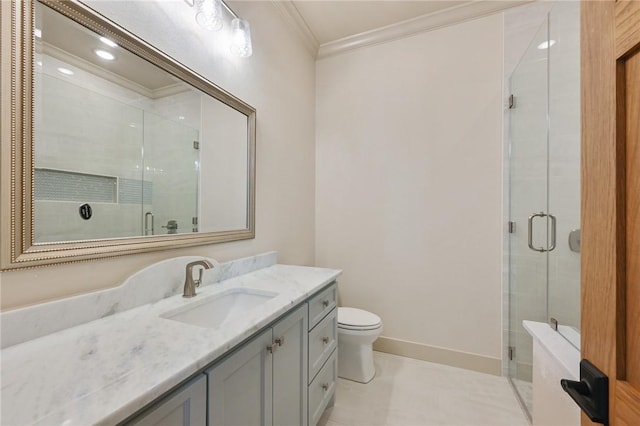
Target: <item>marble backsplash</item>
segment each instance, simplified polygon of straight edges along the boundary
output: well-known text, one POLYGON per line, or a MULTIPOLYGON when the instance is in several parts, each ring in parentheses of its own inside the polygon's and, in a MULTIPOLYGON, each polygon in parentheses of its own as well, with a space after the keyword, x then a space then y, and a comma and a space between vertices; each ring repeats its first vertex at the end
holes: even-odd
POLYGON ((277 252, 274 251, 239 259, 219 264, 215 259, 199 256, 183 256, 160 261, 145 268, 128 277, 122 284, 116 287, 0 313, 0 327, 1 331, 0 344, 1 349, 95 320, 119 313, 181 293, 184 285, 186 264, 192 261, 206 259, 213 264, 214 268, 204 271, 202 285, 206 286, 277 264, 277 252))

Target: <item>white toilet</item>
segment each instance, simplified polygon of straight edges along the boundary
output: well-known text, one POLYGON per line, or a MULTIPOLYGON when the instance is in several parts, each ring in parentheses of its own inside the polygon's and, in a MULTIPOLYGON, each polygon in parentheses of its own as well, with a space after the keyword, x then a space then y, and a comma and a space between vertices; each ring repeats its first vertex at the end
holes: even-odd
POLYGON ((382 331, 382 322, 379 316, 364 310, 346 307, 338 307, 338 376, 347 379, 362 383, 367 383, 372 380, 375 375, 375 369, 373 361, 373 355, 372 344, 380 335, 382 331))

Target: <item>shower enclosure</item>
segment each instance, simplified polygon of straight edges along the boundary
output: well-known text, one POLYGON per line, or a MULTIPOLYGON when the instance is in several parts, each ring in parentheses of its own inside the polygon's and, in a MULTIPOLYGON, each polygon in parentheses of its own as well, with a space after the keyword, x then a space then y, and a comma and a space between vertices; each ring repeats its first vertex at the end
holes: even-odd
POLYGON ((548 322, 575 345, 579 345, 580 299, 580 89, 579 2, 556 2, 545 18, 509 80, 509 125, 508 144, 509 148, 508 181, 509 194, 508 253, 508 339, 506 351, 508 358, 508 375, 521 401, 530 414, 532 410, 532 339, 522 326, 522 320, 548 322))
MULTIPOLYGON (((166 96, 147 99, 87 73, 84 80, 66 78, 52 66, 52 70, 38 70, 35 81, 37 92, 35 122, 34 214, 36 223, 34 236, 36 243, 195 232, 198 213, 200 95, 190 90, 178 90, 166 96), (194 118, 190 122, 176 110, 193 104, 194 114, 184 114, 194 118), (119 98, 108 90, 123 92, 134 100, 123 100, 124 94, 119 98), (81 218, 77 211, 81 204, 83 209, 81 218)), ((46 64, 58 65, 54 58, 42 55, 38 58, 46 64)))

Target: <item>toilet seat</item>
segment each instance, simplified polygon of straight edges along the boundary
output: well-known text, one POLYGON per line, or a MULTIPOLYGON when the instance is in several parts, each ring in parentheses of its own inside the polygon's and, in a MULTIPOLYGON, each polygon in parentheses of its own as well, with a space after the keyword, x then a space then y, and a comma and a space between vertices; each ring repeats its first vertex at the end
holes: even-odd
POLYGON ((379 316, 365 310, 347 307, 338 307, 338 328, 340 329, 357 331, 355 330, 374 330, 381 327, 381 320, 379 316))

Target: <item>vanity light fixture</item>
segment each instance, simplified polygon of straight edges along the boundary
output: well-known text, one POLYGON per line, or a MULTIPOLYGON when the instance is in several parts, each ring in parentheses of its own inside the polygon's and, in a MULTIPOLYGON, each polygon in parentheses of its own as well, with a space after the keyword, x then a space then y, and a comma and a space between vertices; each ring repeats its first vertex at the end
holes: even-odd
POLYGON ((103 36, 102 35, 99 39, 101 42, 107 45, 112 48, 115 48, 119 46, 113 41, 103 36))
POLYGON ((248 57, 252 55, 252 46, 249 22, 240 18, 235 18, 232 22, 232 34, 230 50, 233 55, 240 57, 248 57))
POLYGON ((536 47, 541 50, 547 49, 554 45, 556 42, 557 41, 550 39, 552 40, 545 41, 541 43, 536 47))
POLYGON ((69 76, 74 74, 75 73, 71 70, 66 68, 60 67, 56 69, 58 70, 57 71, 65 75, 67 75, 69 76))
POLYGON ((221 0, 195 0, 196 14, 196 20, 199 25, 208 30, 215 31, 222 29, 223 25, 223 20, 221 0))
POLYGON ((196 20, 201 27, 213 31, 217 31, 223 28, 223 21, 222 6, 234 17, 231 23, 231 29, 232 33, 230 51, 234 56, 243 57, 248 57, 252 55, 252 46, 249 22, 241 18, 228 6, 224 0, 195 0, 194 5, 196 9, 196 20))
POLYGON ((107 51, 99 49, 95 49, 94 52, 97 56, 105 60, 111 61, 115 59, 115 56, 111 53, 107 51))

